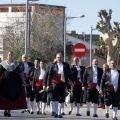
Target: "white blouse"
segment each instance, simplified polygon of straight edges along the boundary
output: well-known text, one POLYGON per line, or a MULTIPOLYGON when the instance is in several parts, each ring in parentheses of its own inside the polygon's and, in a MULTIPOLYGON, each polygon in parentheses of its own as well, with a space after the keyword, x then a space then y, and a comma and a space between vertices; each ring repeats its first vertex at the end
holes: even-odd
POLYGON ((43 79, 45 74, 45 69, 43 68, 40 69, 40 74, 39 79, 43 79))
POLYGON ((75 66, 78 71, 77 78, 80 78, 79 81, 81 82, 81 77, 80 66, 78 65, 79 66, 75 66))
POLYGON ((58 69, 58 74, 61 74, 61 79, 64 83, 65 81, 63 69, 63 64, 61 63, 57 63, 58 69))
POLYGON ((97 83, 98 82, 97 73, 98 75, 97 71, 97 68, 95 67, 93 67, 93 83, 97 83))
POLYGON ((28 63, 24 63, 24 73, 28 73, 29 67, 28 68, 28 63))
POLYGON ((115 70, 111 70, 111 82, 113 86, 115 91, 117 91, 118 87, 118 82, 119 74, 116 68, 115 70))

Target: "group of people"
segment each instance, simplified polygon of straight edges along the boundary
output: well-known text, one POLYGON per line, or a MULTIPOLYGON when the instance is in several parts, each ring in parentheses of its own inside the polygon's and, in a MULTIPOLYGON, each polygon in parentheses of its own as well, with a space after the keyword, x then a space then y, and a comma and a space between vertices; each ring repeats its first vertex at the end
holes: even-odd
POLYGON ((65 98, 68 93, 70 93, 70 109, 67 114, 71 114, 73 109, 74 103, 75 103, 77 109, 76 116, 82 116, 80 113, 80 106, 84 100, 87 106, 86 115, 90 117, 90 106, 92 101, 94 108, 93 117, 98 117, 97 110, 98 106, 99 94, 101 94, 104 98, 105 110, 106 108, 105 117, 109 119, 109 107, 112 103, 113 109, 113 120, 117 120, 116 114, 117 114, 119 104, 120 100, 119 93, 120 95, 120 71, 116 68, 116 64, 115 60, 111 60, 109 69, 107 64, 104 64, 104 69, 99 68, 97 59, 93 59, 92 66, 84 67, 79 64, 79 58, 75 57, 71 66, 67 63, 63 61, 63 57, 61 53, 57 53, 55 60, 54 60, 47 69, 45 66, 45 61, 38 58, 35 59, 33 63, 27 61, 27 55, 22 55, 22 61, 18 62, 13 59, 13 52, 9 52, 6 60, 0 63, 0 109, 4 110, 4 116, 11 116, 10 110, 16 110, 23 109, 22 113, 29 112, 30 114, 34 114, 34 108, 33 110, 34 103, 34 99, 37 107, 36 113, 46 115, 45 111, 46 103, 50 100, 51 112, 51 116, 54 116, 56 118, 63 118, 64 112, 64 108, 65 98))

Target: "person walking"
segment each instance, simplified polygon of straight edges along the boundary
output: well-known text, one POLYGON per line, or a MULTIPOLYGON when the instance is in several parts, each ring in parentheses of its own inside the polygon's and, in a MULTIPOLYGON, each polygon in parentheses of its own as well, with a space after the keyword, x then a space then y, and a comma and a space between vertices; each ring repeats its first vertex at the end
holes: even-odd
POLYGON ((12 51, 8 52, 8 55, 6 60, 0 63, 0 109, 3 110, 4 110, 4 116, 11 117, 11 115, 10 110, 14 110, 25 109, 27 108, 26 100, 25 91, 23 87, 23 84, 25 84, 23 79, 22 72, 17 61, 15 60, 14 59, 13 55, 14 55, 12 51))

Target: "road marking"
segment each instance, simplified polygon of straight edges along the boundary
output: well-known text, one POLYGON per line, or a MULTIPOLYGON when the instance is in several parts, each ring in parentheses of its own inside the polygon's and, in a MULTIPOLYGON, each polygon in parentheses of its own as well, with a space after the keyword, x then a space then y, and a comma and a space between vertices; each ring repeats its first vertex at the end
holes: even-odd
POLYGON ((74 52, 85 52, 85 49, 83 48, 78 48, 74 49, 74 52))

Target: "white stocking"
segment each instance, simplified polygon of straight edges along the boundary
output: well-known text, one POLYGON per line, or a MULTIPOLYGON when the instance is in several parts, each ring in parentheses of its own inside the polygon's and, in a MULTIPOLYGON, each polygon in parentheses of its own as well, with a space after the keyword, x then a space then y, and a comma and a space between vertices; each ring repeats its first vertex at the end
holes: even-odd
POLYGON ((45 111, 46 103, 42 102, 42 114, 46 112, 45 111))
POLYGON ((94 114, 98 114, 97 113, 98 104, 94 103, 94 114))
POLYGON ((117 111, 118 111, 118 107, 113 107, 113 118, 116 117, 117 111))
POLYGON ((80 114, 80 103, 77 103, 77 114, 80 114))
POLYGON ((87 102, 87 111, 90 111, 90 102, 87 102))

